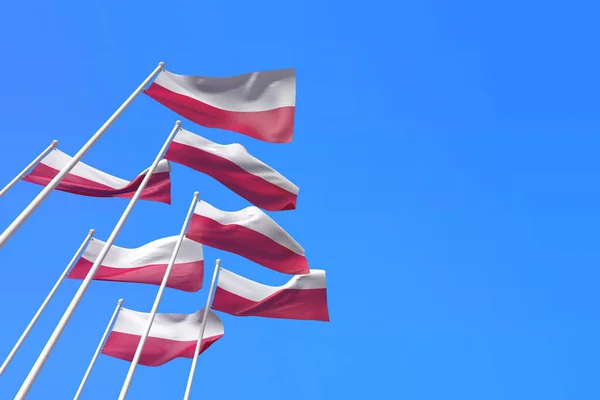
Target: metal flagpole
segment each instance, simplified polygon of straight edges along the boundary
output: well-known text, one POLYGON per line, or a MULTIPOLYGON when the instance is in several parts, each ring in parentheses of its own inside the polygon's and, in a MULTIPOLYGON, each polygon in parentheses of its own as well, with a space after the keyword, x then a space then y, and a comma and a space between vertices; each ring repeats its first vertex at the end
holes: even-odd
POLYGON ((139 187, 136 191, 99 254, 96 260, 89 271, 55 329, 18 392, 14 400, 20 400, 24 399, 55 345, 95 275, 110 249, 136 203, 153 174, 158 164, 162 158, 176 134, 180 129, 181 121, 177 121, 175 125, 146 174, 139 187))
POLYGON ((0 191, 0 198, 5 194, 20 180, 32 169, 47 155, 53 150, 55 149, 58 144, 58 140, 55 140, 43 151, 14 178, 0 191))
POLYGON ((30 322, 0 368, 0 376, 4 372, 11 361, 22 344, 45 309, 66 276, 75 263, 77 262, 83 252, 94 234, 94 229, 91 229, 75 254, 49 293, 30 322))
POLYGON ((143 90, 148 83, 158 75, 164 68, 165 63, 161 62, 154 70, 114 113, 82 147, 72 158, 67 164, 42 190, 36 197, 6 229, 0 236, 0 249, 7 242, 20 227, 41 204, 62 180, 74 167, 122 113, 143 90))
POLYGON ((184 396, 184 400, 188 400, 191 393, 191 389, 195 372, 196 367, 198 358, 201 348, 204 333, 208 317, 208 313, 212 303, 214 288, 217 278, 218 273, 220 269, 220 259, 217 259, 208 296, 199 334, 194 354, 186 388, 184 396))
POLYGON ((96 350, 88 367, 85 374, 75 395, 74 400, 78 400, 86 383, 88 378, 95 363, 98 357, 106 339, 111 329, 113 324, 119 313, 122 307, 123 299, 119 299, 116 307, 101 339, 96 350))
POLYGON ((142 335, 137 347, 136 352, 130 364, 130 367, 118 399, 120 400, 124 400, 130 387, 133 376, 141 355, 146 340, 149 334, 155 316, 173 266, 182 243, 184 239, 199 196, 199 192, 195 192, 190 207, 183 224, 177 241, 158 291, 148 319, 143 335, 142 335))

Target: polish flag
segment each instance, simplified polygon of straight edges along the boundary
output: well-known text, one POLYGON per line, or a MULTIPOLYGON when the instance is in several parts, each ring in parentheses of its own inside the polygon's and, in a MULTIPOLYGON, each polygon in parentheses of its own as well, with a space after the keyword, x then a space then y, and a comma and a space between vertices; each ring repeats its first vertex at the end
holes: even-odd
POLYGON ((191 132, 181 129, 167 151, 166 158, 173 162, 181 164, 208 175, 212 177, 239 195, 258 207, 271 211, 290 210, 295 209, 299 188, 275 170, 249 154, 245 148, 239 144, 221 145, 208 140, 191 132))
MULTIPOLYGON (((193 314, 174 314, 156 313, 148 336, 143 348, 139 364, 149 366, 160 366, 178 357, 193 358, 201 328, 204 308, 193 314)), ((132 362, 138 345, 144 332, 150 314, 122 308, 102 351, 105 355, 132 362)), ((209 311, 199 355, 224 335, 224 328, 222 322, 215 313, 209 311)))
MULTIPOLYGON (((132 198, 145 176, 147 169, 130 182, 111 175, 80 162, 62 179, 55 190, 93 197, 113 197, 132 198)), ((63 169, 72 158, 58 149, 54 149, 27 175, 22 179, 28 182, 45 186, 63 169)), ((161 160, 139 199, 161 202, 171 204, 171 191, 170 166, 167 160, 161 160)))
MULTIPOLYGON (((115 246, 111 246, 102 264, 94 276, 94 280, 151 284, 160 285, 162 281, 179 236, 172 236, 153 241, 137 248, 132 249, 115 246)), ((188 292, 195 292, 201 289, 203 281, 204 269, 203 249, 201 244, 188 239, 184 239, 180 248, 167 283, 167 287, 188 292)), ((92 239, 82 256, 69 273, 68 278, 75 279, 84 279, 92 267, 105 243, 96 239, 92 239)))
POLYGON ((304 250, 290 235, 260 209, 252 206, 235 212, 222 211, 203 201, 199 201, 196 205, 186 237, 211 247, 237 254, 266 267, 279 272, 289 274, 299 274, 308 273, 309 269, 304 250))
POLYGON ((282 69, 257 72, 229 77, 210 77, 179 75, 163 70, 145 92, 150 97, 182 116, 204 127, 222 129, 237 132, 263 141, 275 143, 290 143, 293 137, 296 90, 295 69, 282 69))
POLYGON ((295 276, 283 286, 275 287, 258 283, 221 268, 219 274, 218 282, 212 305, 213 309, 237 316, 254 316, 285 319, 304 320, 329 321, 326 287, 326 275, 324 270, 310 270, 309 274, 295 276))

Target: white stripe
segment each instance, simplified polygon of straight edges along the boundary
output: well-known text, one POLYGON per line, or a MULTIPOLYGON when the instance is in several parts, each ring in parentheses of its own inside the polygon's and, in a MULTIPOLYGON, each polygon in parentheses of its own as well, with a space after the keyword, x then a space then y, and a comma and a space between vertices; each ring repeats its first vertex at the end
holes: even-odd
MULTIPOLYGON (((123 188, 129 184, 130 182, 101 171, 82 162, 78 162, 75 166, 68 174, 71 175, 92 181, 112 188, 117 190, 123 188)), ((63 169, 72 158, 68 155, 57 149, 53 149, 40 163, 59 171, 63 169)), ((155 169, 155 173, 166 172, 170 172, 170 166, 167 160, 161 160, 155 169)), ((145 169, 140 175, 144 175, 148 169, 145 169)))
MULTIPOLYGON (((163 159, 161 160, 160 160, 156 167, 154 172, 153 175, 158 173, 169 172, 171 171, 169 160, 163 159)), ((146 168, 145 170, 141 172, 138 176, 145 175, 150 168, 146 168)))
POLYGON ((175 137, 174 142, 193 147, 214 155, 231 161, 250 174, 257 176, 293 194, 298 194, 299 188, 275 170, 256 158, 249 154, 245 147, 238 143, 226 145, 218 144, 186 130, 181 129, 175 137))
MULTIPOLYGON (((168 264, 176 244, 178 236, 172 236, 159 239, 146 244, 140 247, 131 249, 120 247, 113 245, 109 250, 102 264, 103 266, 122 269, 134 268, 152 265, 168 264)), ((189 239, 184 238, 176 259, 176 264, 199 261, 203 261, 203 249, 201 244, 189 239)), ((96 239, 92 239, 82 256, 82 258, 94 263, 106 242, 96 239)))
POLYGON ((279 291, 289 289, 326 289, 326 275, 324 270, 310 270, 309 274, 300 275, 296 275, 290 279, 287 283, 281 286, 269 286, 251 280, 221 268, 219 274, 218 282, 217 286, 228 292, 245 298, 255 302, 259 302, 279 291))
POLYGON ((272 110, 277 108, 295 106, 296 92, 296 78, 294 69, 282 69, 250 73, 229 77, 213 77, 180 75, 163 70, 153 82, 173 92, 193 98, 201 102, 220 109, 235 112, 256 112, 272 110))
MULTIPOLYGON (((156 313, 149 335, 151 337, 179 341, 197 341, 201 326, 204 309, 202 309, 192 314, 174 314, 156 313)), ((126 308, 122 308, 117 320, 112 331, 135 335, 142 336, 150 314, 131 310, 126 308)), ((224 334, 224 330, 222 322, 216 314, 209 310, 208 319, 203 338, 224 334)))
POLYGON ((251 206, 238 211, 230 212, 223 211, 216 208, 206 202, 201 200, 197 204, 194 211, 195 214, 212 219, 223 225, 228 225, 233 224, 242 226, 255 231, 267 237, 297 254, 302 256, 306 255, 304 249, 284 230, 273 220, 259 208, 251 206))

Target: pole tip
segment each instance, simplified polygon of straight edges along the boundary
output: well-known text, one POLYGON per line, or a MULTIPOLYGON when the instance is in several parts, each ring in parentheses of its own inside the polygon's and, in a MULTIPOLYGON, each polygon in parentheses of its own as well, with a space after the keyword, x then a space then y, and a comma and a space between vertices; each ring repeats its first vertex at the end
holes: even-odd
POLYGON ((53 140, 51 143, 52 146, 55 147, 58 145, 59 141, 57 140, 53 140))
POLYGON ((162 68, 163 70, 165 67, 165 63, 161 61, 162 62, 159 62, 158 66, 162 68))
POLYGON ((118 305, 121 305, 123 303, 124 299, 122 299, 122 298, 118 300, 118 305))
POLYGON ((199 191, 195 191, 194 194, 194 198, 198 198, 200 194, 199 191))
POLYGON ((217 265, 220 265, 221 261, 220 259, 217 259, 216 262, 217 265))
POLYGON ((178 126, 181 126, 182 123, 181 120, 177 120, 175 124, 178 126))
POLYGON ((95 231, 95 229, 90 229, 89 234, 90 236, 94 235, 95 231))

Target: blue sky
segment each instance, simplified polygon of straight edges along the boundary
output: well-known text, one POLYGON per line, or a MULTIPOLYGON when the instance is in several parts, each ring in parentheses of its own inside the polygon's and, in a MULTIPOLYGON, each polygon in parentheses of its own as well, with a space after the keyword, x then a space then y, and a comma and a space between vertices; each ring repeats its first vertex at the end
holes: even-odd
MULTIPOLYGON (((298 91, 295 139, 289 146, 264 143, 230 132, 204 129, 184 120, 184 127, 219 143, 238 142, 300 186, 298 210, 270 214, 303 245, 312 268, 327 269, 331 323, 306 322, 222 316, 226 335, 200 358, 192 398, 257 399, 395 398, 416 400, 599 399, 600 324, 597 315, 600 250, 598 246, 600 146, 597 6, 590 1, 542 2, 421 1, 417 2, 268 1, 202 2, 115 1, 47 2, 38 1, 6 3, 0 16, 0 47, 4 77, 0 97, 0 184, 4 184, 55 138, 63 151, 73 154, 161 60, 175 73, 224 76, 265 69, 297 67, 298 91)), ((0 358, 7 354, 90 227, 105 241, 128 202, 124 199, 95 199, 55 192, 0 252, 0 358)), ((61 399, 73 396, 118 298, 123 297, 127 308, 149 312, 157 287, 94 282, 32 389, 29 399, 61 399)), ((129 180, 149 165, 178 116, 142 95, 84 158, 84 162, 129 180)), ((237 210, 249 204, 210 178, 174 164, 172 206, 145 202, 138 204, 115 244, 131 248, 178 232, 194 191, 222 210, 237 210)), ((67 281, 0 381, 0 399, 13 398, 80 282, 67 281)), ((181 399, 191 361, 181 358, 159 368, 138 367, 128 399, 181 399)), ((126 362, 101 356, 84 393, 84 399, 116 399, 129 366, 126 362)), ((217 257, 226 268, 267 284, 282 284, 287 278, 237 256, 206 248, 207 270, 217 257)), ((0 200, 0 229, 6 227, 41 189, 24 181, 0 200)), ((192 294, 167 289, 159 312, 192 312, 204 304, 207 290, 192 294)))

